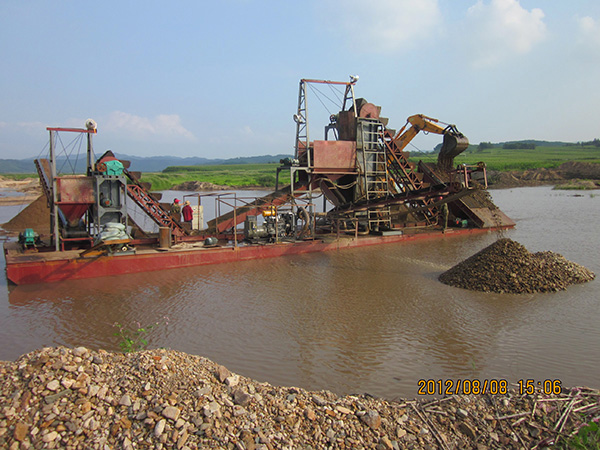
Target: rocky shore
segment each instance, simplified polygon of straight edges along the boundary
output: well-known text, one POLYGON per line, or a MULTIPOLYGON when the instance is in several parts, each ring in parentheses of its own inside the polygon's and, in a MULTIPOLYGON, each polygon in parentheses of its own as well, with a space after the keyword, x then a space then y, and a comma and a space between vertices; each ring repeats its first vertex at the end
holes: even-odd
POLYGON ((451 395, 438 399, 389 401, 372 397, 366 394, 339 396, 327 391, 311 392, 295 387, 277 387, 238 375, 205 358, 168 350, 155 350, 126 354, 91 351, 82 347, 72 349, 60 347, 43 349, 21 356, 16 362, 0 362, 0 447, 13 450, 51 448, 82 449, 188 449, 209 448, 232 449, 313 449, 330 448, 367 449, 500 449, 543 448, 576 432, 584 424, 600 413, 600 392, 586 388, 567 389, 552 382, 553 395, 519 393, 510 387, 504 392, 501 383, 495 385, 496 392, 474 395, 451 395))

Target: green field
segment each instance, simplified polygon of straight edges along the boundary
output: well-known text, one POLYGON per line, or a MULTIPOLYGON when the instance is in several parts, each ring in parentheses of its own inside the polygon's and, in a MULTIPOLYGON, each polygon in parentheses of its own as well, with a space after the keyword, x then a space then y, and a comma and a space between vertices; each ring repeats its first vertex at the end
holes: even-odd
POLYGON ((199 181, 222 185, 241 187, 251 186, 268 187, 275 186, 276 180, 276 169, 279 165, 270 163, 268 164, 211 165, 195 166, 180 166, 168 167, 160 173, 144 173, 140 181, 152 183, 152 190, 162 190, 169 189, 178 184, 189 181, 199 181))
MULTIPOLYGON (((575 145, 540 145, 533 149, 505 149, 500 145, 480 150, 477 145, 473 145, 455 159, 455 164, 475 164, 482 160, 486 163, 489 170, 521 170, 541 168, 554 168, 568 161, 600 163, 600 147, 575 145)), ((237 187, 273 187, 275 182, 277 163, 261 163, 259 164, 234 164, 190 166, 173 166, 157 173, 143 173, 141 181, 152 183, 152 190, 163 190, 170 189, 174 186, 189 181, 197 181, 237 187)), ((411 161, 437 162, 437 154, 416 152, 409 157, 411 161)), ((25 174, 12 175, 4 174, 6 178, 19 179, 38 176, 25 174)), ((281 173, 282 181, 287 178, 287 174, 281 173)))
MULTIPOLYGON (((485 161, 489 170, 521 170, 541 168, 554 168, 567 161, 574 161, 600 163, 600 148, 591 146, 582 147, 578 146, 539 146, 534 149, 504 149, 500 147, 489 148, 480 151, 476 146, 471 146, 454 160, 456 164, 475 164, 480 161, 485 161)), ((251 186, 271 187, 275 186, 276 164, 263 164, 215 165, 169 167, 160 173, 143 174, 142 181, 151 182, 153 190, 164 190, 187 181, 199 181, 238 187, 251 186)), ((437 162, 437 155, 432 153, 425 154, 411 155, 411 161, 437 162)))
MULTIPOLYGON (((600 163, 600 147, 562 146, 557 147, 545 146, 539 146, 534 149, 504 149, 500 147, 491 148, 478 151, 477 146, 471 146, 454 160, 456 164, 475 164, 480 161, 484 161, 488 169, 504 171, 511 170, 521 170, 541 168, 554 168, 568 161, 574 161, 596 163, 600 163)), ((437 161, 437 155, 425 156, 421 154, 410 159, 416 162, 420 159, 426 162, 433 162, 437 161)))
POLYGON ((7 179, 14 180, 18 181, 23 180, 30 178, 38 178, 38 174, 36 173, 16 173, 14 174, 1 174, 0 176, 7 179))

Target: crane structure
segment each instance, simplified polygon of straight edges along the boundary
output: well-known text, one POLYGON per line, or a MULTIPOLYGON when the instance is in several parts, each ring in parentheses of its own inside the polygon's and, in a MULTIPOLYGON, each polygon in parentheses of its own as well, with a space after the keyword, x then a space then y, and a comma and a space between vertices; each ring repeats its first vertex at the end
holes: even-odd
POLYGON ((322 194, 331 205, 320 216, 347 227, 353 224, 364 232, 439 225, 441 218, 442 205, 447 204, 454 220, 468 220, 480 226, 493 226, 487 218, 481 218, 461 199, 468 196, 477 198, 475 210, 496 209, 487 197, 477 193, 482 186, 487 186, 485 179, 485 166, 481 164, 475 167, 454 167, 454 159, 469 146, 468 140, 454 125, 444 124, 437 119, 420 114, 410 116, 399 132, 387 127, 390 120, 381 116, 381 107, 355 96, 354 89, 358 77, 353 77, 347 82, 306 79, 300 81, 297 112, 293 115, 296 123, 295 155, 278 172, 289 168, 291 200, 305 194, 311 200, 316 193, 322 194), (309 132, 308 88, 312 85, 340 86, 344 88, 340 112, 330 115, 330 121, 325 127, 325 140, 311 140, 309 132), (421 132, 438 134, 444 137, 436 165, 411 162, 406 147, 421 132))
MULTIPOLYGON (((82 129, 50 128, 50 158, 35 162, 51 211, 52 240, 56 251, 71 243, 85 242, 96 245, 116 233, 125 240, 130 239, 126 232, 134 224, 128 209, 137 207, 162 229, 169 231, 175 240, 197 240, 211 234, 222 236, 228 232, 237 244, 238 225, 244 224, 244 237, 254 241, 265 238, 271 241, 315 238, 316 234, 353 230, 357 233, 391 233, 410 228, 447 226, 449 217, 455 225, 485 228, 508 226, 513 222, 498 210, 485 193, 486 181, 485 165, 454 167, 454 159, 469 146, 468 140, 456 127, 423 114, 411 115, 398 132, 388 126, 389 119, 381 116, 381 107, 355 96, 355 86, 359 77, 355 76, 346 82, 309 79, 300 79, 297 108, 293 116, 296 126, 293 157, 284 159, 278 168, 275 192, 240 206, 235 204, 224 213, 207 222, 207 229, 193 231, 172 217, 165 205, 160 203, 160 194, 150 193, 149 187, 139 182, 139 174, 128 170, 130 162, 118 160, 109 150, 96 160, 93 152, 92 135, 96 133, 96 123, 90 119, 82 129), (57 174, 54 144, 58 131, 74 132, 87 137, 87 170, 85 175, 66 176, 57 174), (324 139, 312 139, 309 117, 309 92, 319 92, 315 86, 332 89, 339 101, 324 128, 324 139), (406 148, 420 132, 438 134, 444 138, 435 164, 410 161, 406 148), (319 212, 316 199, 323 197, 323 207, 319 212)), ((131 249, 125 244, 119 248, 128 253, 131 249)))

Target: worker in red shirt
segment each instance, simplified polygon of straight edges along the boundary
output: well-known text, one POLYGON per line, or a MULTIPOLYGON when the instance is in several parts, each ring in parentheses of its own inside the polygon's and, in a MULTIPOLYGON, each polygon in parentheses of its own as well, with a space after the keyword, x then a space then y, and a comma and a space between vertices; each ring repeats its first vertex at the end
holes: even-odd
POLYGON ((182 209, 183 219, 184 223, 190 223, 191 225, 193 218, 193 211, 189 201, 185 201, 185 203, 182 209))

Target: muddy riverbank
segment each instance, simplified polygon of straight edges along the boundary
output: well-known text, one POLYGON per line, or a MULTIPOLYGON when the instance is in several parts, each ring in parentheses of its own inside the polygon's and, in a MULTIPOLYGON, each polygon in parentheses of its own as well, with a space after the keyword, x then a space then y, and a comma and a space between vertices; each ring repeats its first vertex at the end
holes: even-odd
POLYGON ((488 171, 488 182, 491 188, 501 189, 505 188, 526 187, 549 185, 555 185, 557 189, 600 189, 600 164, 576 162, 571 162, 562 163, 558 168, 549 169, 543 168, 513 171, 488 171))
POLYGON ((40 187, 38 178, 29 178, 22 180, 13 180, 0 176, 0 206, 28 204, 32 202, 41 195, 41 187, 40 187))
MULTIPOLYGON (((171 350, 155 350, 126 354, 91 351, 85 348, 48 347, 23 355, 14 362, 0 362, 0 447, 12 449, 47 448, 170 448, 291 449, 304 448, 451 449, 542 448, 572 434, 600 411, 599 392, 586 388, 567 389, 557 381, 533 386, 531 396, 500 380, 488 380, 487 387, 470 383, 468 389, 478 395, 451 395, 435 400, 430 399, 389 401, 364 394, 338 396, 328 391, 311 392, 300 388, 275 386, 238 375, 205 358, 171 350)), ((468 385, 446 384, 441 388, 461 393, 468 385)), ((424 382, 423 389, 437 391, 437 384, 424 382)))

